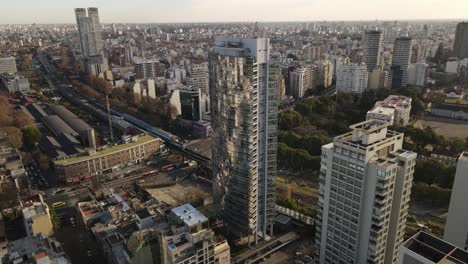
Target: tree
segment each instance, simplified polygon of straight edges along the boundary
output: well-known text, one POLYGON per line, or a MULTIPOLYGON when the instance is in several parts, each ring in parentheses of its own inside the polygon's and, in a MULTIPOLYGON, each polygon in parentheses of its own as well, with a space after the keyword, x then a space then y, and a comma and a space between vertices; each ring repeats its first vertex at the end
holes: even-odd
POLYGON ((301 114, 294 110, 290 109, 280 113, 278 117, 278 124, 280 129, 286 130, 291 129, 298 126, 302 123, 303 118, 301 114))
POLYGON ((18 128, 10 126, 4 128, 4 132, 6 133, 6 138, 8 143, 15 148, 19 149, 22 145, 22 137, 21 130, 18 128))
POLYGON ((32 126, 34 125, 34 123, 30 117, 24 112, 21 110, 16 110, 18 111, 14 111, 14 125, 19 128, 22 128, 32 126))
POLYGON ((32 150, 39 141, 41 139, 42 135, 40 131, 37 128, 33 127, 27 127, 22 130, 23 134, 23 143, 26 150, 32 150))
POLYGON ((11 109, 8 100, 8 98, 4 96, 0 96, 0 127, 11 125, 13 120, 11 112, 11 109))

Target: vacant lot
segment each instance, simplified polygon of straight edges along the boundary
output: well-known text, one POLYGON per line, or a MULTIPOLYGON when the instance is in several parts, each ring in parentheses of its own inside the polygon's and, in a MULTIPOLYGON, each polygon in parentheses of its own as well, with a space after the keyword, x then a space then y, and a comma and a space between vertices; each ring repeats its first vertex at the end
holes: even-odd
POLYGON ((447 138, 456 138, 465 139, 468 135, 468 121, 458 120, 451 119, 431 116, 425 116, 423 120, 418 120, 414 126, 423 128, 426 127, 430 127, 438 134, 443 136, 447 138))

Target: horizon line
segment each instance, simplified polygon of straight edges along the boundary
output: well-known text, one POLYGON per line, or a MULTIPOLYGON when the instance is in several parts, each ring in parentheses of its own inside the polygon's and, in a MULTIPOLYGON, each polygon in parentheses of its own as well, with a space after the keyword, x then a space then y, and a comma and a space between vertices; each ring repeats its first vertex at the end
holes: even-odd
MULTIPOLYGON (((240 23, 238 24, 249 23, 299 23, 322 22, 399 22, 422 21, 439 21, 456 22, 460 22, 467 21, 468 18, 441 18, 425 19, 419 18, 417 19, 384 19, 362 20, 303 20, 287 20, 267 21, 269 20, 261 21, 215 21, 207 22, 209 21, 193 22, 186 21, 184 22, 101 22, 101 24, 233 24, 240 23)), ((33 22, 31 23, 0 23, 1 26, 10 25, 30 25, 34 24, 39 25, 77 25, 73 22, 47 23, 41 23, 33 22)))

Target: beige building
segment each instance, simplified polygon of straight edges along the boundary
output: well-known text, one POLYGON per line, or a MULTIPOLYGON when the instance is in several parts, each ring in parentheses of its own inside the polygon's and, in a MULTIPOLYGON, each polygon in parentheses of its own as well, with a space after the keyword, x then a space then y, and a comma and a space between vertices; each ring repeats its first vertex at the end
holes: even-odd
POLYGON ((322 146, 322 155, 319 182, 320 194, 318 204, 316 224, 315 254, 317 263, 361 263, 390 264, 396 262, 399 247, 403 242, 408 211, 416 154, 402 149, 403 141, 403 134, 387 129, 389 123, 378 120, 369 120, 351 126, 351 132, 335 137, 333 143, 322 146))
POLYGON ((468 186, 468 152, 463 152, 460 156, 458 160, 456 172, 452 191, 448 214, 445 226, 444 235, 443 239, 465 250, 468 249, 468 198, 466 191, 466 186, 468 186))
POLYGON ((107 148, 87 153, 86 155, 72 156, 61 159, 53 160, 53 166, 60 182, 76 182, 84 178, 88 178, 100 174, 119 170, 121 166, 133 163, 138 163, 150 156, 155 152, 159 150, 162 141, 149 135, 143 135, 130 138, 128 143, 107 147, 107 148))
POLYGON ((24 205, 23 210, 24 223, 27 235, 30 236, 35 236, 39 234, 42 234, 49 237, 53 234, 53 226, 50 217, 49 210, 48 206, 44 203, 40 202, 32 202, 24 205))

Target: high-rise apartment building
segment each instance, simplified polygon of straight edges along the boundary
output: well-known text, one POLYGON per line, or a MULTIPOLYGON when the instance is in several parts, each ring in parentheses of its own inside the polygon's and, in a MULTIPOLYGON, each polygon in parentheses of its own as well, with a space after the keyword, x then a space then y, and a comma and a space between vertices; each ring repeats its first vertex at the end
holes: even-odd
POLYGON ((15 73, 17 72, 17 68, 15 60, 15 57, 9 56, 11 57, 0 57, 0 74, 7 73, 15 73))
POLYGON ((290 83, 290 89, 292 92, 293 98, 298 99, 302 98, 305 94, 307 90, 308 86, 307 85, 307 69, 305 68, 297 68, 290 72, 290 79, 289 77, 290 83))
POLYGON ((392 74, 392 88, 398 88, 403 87, 407 85, 408 73, 408 67, 410 63, 411 58, 412 44, 412 39, 408 37, 400 37, 395 39, 392 60, 392 67, 396 68, 400 71, 399 74, 392 74))
POLYGON ((408 68, 408 79, 407 84, 411 85, 424 86, 426 78, 427 64, 420 62, 421 63, 410 64, 408 68))
POLYGON ((96 76, 100 73, 106 71, 108 67, 106 59, 104 56, 104 50, 102 38, 102 30, 99 18, 98 8, 92 7, 87 8, 87 12, 85 8, 76 8, 75 13, 78 30, 80 41, 82 69, 88 74, 96 76))
POLYGON ((256 241, 260 237, 267 239, 272 232, 272 219, 274 215, 275 195, 275 187, 277 139, 277 97, 278 87, 275 87, 275 82, 270 82, 269 59, 270 44, 267 38, 240 39, 236 38, 217 38, 209 59, 209 84, 211 104, 211 114, 213 131, 212 160, 215 201, 222 206, 225 223, 229 231, 237 236, 252 238, 256 241))
POLYGON ((344 64, 340 66, 337 70, 336 75, 336 87, 337 91, 341 92, 361 94, 367 89, 368 83, 368 73, 366 65, 364 64, 348 63, 350 64, 344 64))
POLYGON ((143 79, 152 78, 154 79, 158 77, 162 76, 160 67, 160 63, 159 60, 143 60, 145 61, 140 61, 135 64, 135 78, 138 79, 143 79))
POLYGON ((468 247, 468 207, 466 189, 468 182, 468 152, 463 152, 460 156, 458 160, 454 182, 450 201, 449 210, 445 226, 444 235, 444 240, 466 250, 468 247))
POLYGON ((398 248, 403 243, 406 219, 408 211, 416 154, 402 149, 403 139, 403 133, 387 130, 388 123, 380 120, 369 120, 350 126, 351 132, 335 137, 332 143, 322 146, 322 155, 319 182, 320 187, 316 224, 316 259, 320 264, 331 263, 395 263, 398 255, 398 248))
POLYGON ((368 71, 372 71, 380 66, 381 55, 383 44, 383 36, 382 31, 378 30, 371 30, 365 32, 363 38, 363 48, 364 62, 366 63, 368 71))
POLYGON ((454 52, 456 56, 460 59, 468 58, 468 22, 461 22, 457 24, 455 37, 454 48, 454 52))
POLYGON ((192 65, 191 72, 189 77, 187 77, 187 86, 191 87, 195 89, 200 89, 203 95, 208 95, 208 64, 207 62, 203 62, 201 63, 193 63, 192 65))
POLYGON ((318 78, 317 85, 321 85, 325 88, 327 88, 331 86, 333 77, 333 64, 328 60, 322 60, 317 63, 318 69, 318 78))

